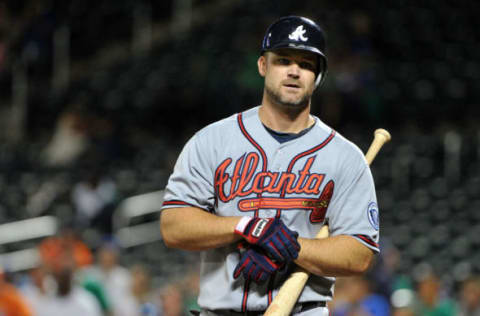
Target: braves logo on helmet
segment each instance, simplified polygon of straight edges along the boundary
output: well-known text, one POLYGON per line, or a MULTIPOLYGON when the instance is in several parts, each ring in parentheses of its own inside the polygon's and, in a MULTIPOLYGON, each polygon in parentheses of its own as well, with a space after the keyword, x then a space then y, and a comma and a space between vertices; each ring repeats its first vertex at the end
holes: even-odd
POLYGON ((302 24, 295 29, 295 31, 290 34, 289 35, 289 39, 293 40, 298 41, 300 40, 304 42, 308 40, 308 37, 306 37, 303 35, 307 32, 302 24))

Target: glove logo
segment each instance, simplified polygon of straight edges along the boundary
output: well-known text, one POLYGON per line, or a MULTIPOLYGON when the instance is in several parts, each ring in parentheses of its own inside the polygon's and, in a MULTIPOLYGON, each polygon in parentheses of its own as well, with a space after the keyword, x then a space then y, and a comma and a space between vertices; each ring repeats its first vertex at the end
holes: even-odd
POLYGON ((253 236, 257 238, 261 235, 262 232, 265 227, 265 226, 268 222, 268 220, 264 219, 263 219, 259 221, 254 228, 252 235, 253 236))
POLYGON ((377 204, 374 202, 370 202, 367 209, 367 214, 369 221, 375 230, 379 231, 379 213, 377 204))
POLYGON ((292 40, 298 41, 300 40, 304 42, 308 40, 308 37, 303 36, 306 32, 303 25, 299 25, 289 36, 289 39, 292 40))

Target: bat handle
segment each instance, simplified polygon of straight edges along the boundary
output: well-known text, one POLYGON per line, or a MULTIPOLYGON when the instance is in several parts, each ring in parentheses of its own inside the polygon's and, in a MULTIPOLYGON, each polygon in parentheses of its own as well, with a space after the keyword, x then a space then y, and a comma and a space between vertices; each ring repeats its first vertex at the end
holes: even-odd
MULTIPOLYGON (((310 273, 302 268, 301 267, 297 267, 290 277, 283 284, 274 300, 267 309, 263 316, 289 316, 293 308, 305 285, 308 280, 310 273)), ((323 225, 316 237, 314 237, 320 239, 329 237, 329 232, 328 225, 323 225)))

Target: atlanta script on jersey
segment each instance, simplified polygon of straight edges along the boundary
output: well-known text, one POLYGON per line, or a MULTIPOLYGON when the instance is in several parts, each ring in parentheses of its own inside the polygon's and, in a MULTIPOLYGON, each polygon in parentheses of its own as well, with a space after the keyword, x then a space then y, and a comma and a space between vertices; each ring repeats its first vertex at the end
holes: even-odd
MULTIPOLYGON (((194 135, 185 146, 179 157, 166 189, 163 208, 193 206, 221 216, 239 216, 280 217, 289 228, 299 233, 300 237, 313 238, 317 234, 324 222, 328 220, 331 235, 350 235, 378 253, 378 218, 372 218, 378 215, 374 185, 370 170, 362 153, 357 147, 315 117, 315 126, 303 136, 280 144, 265 128, 258 117, 258 106, 249 110, 209 125, 194 135)), ((234 279, 232 275, 240 257, 235 244, 225 247, 201 252, 201 272, 199 304, 204 309, 265 310, 287 276, 278 276, 261 285, 247 282, 242 278, 234 279)), ((311 276, 298 302, 331 300, 335 278, 311 276)))

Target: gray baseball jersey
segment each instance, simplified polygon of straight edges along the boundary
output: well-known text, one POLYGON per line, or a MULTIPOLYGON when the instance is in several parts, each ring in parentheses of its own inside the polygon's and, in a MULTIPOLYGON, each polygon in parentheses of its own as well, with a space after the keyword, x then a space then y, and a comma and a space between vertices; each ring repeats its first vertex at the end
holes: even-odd
MULTIPOLYGON (((214 123, 197 132, 185 146, 179 157, 166 188, 163 209, 175 207, 193 206, 220 216, 257 216, 265 218, 279 216, 289 228, 298 232, 300 237, 314 238, 327 219, 331 235, 350 235, 378 253, 379 227, 379 216, 373 179, 370 170, 362 152, 353 144, 315 117, 315 126, 302 136, 283 143, 278 142, 265 128, 259 118, 257 106, 249 110, 214 123)), ((220 309, 233 309, 239 311, 265 310, 287 276, 277 275, 264 284, 245 281, 243 277, 233 279, 233 272, 241 257, 235 244, 229 246, 201 252, 200 292, 198 302, 202 308, 213 310, 220 309)), ((311 275, 298 302, 315 301, 328 301, 332 298, 335 278, 321 277, 311 275)))

